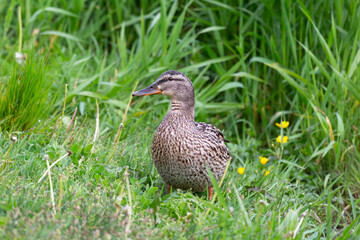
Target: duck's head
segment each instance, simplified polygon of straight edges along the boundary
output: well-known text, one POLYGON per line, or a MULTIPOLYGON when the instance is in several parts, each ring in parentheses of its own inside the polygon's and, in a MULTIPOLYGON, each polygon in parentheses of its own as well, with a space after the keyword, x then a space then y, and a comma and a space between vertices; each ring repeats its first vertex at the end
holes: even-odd
POLYGON ((164 72, 160 75, 154 83, 147 87, 135 92, 131 95, 136 96, 144 96, 158 94, 162 94, 170 97, 173 106, 176 105, 181 109, 188 109, 193 111, 194 103, 194 89, 192 83, 189 78, 188 78, 183 74, 177 71, 172 70, 164 72))

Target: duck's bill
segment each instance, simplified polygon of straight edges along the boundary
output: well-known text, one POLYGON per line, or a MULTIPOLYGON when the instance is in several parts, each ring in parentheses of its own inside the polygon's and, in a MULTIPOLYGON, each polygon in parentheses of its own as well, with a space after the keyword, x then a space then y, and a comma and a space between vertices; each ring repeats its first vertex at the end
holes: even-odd
POLYGON ((132 96, 145 96, 157 94, 161 94, 162 92, 161 90, 151 85, 151 86, 148 87, 140 90, 133 93, 132 96))

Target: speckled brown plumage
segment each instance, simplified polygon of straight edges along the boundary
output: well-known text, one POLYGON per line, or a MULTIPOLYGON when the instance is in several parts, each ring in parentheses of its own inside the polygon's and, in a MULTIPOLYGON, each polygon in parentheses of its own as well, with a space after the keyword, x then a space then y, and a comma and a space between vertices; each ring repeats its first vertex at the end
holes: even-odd
POLYGON ((160 175, 167 184, 173 187, 186 190, 190 189, 196 192, 201 192, 212 186, 210 179, 207 173, 206 166, 208 166, 217 181, 223 176, 227 163, 230 158, 230 154, 228 149, 225 144, 225 140, 221 131, 215 127, 206 123, 194 121, 194 90, 191 81, 182 73, 175 71, 167 71, 158 78, 155 83, 144 89, 134 93, 133 96, 142 96, 154 94, 161 94, 169 96, 172 102, 172 106, 170 111, 165 117, 159 126, 155 134, 151 149, 152 158, 157 169, 160 175))

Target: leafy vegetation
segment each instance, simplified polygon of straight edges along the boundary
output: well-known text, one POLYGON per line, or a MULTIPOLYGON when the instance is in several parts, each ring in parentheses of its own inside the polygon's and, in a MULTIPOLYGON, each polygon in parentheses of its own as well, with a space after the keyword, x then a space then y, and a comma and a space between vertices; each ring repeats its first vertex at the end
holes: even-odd
POLYGON ((340 1, 213 1, 114 1, 23 1, 0 1, 0 44, 1 48, 0 89, 0 236, 5 239, 42 238, 198 238, 275 239, 357 239, 360 235, 360 135, 359 131, 360 63, 359 2, 354 0, 340 1), (193 81, 196 97, 195 120, 209 122, 224 131, 233 158, 222 186, 215 187, 217 198, 207 201, 206 193, 198 194, 178 190, 167 196, 162 180, 153 165, 149 152, 153 134, 169 108, 169 102, 165 97, 153 96, 131 99, 132 92, 153 82, 163 71, 172 69, 182 71, 193 81), (290 126, 280 128, 274 124, 287 120, 290 126), (26 60, 21 63, 15 57, 17 51, 26 60))

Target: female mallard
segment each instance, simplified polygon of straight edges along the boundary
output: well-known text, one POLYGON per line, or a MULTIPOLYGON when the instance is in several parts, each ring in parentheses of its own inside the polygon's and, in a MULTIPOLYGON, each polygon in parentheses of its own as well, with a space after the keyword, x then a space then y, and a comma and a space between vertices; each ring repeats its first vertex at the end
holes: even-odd
POLYGON ((182 73, 175 71, 166 71, 160 75, 154 83, 146 88, 133 93, 133 96, 144 96, 156 94, 162 94, 170 97, 172 105, 170 110, 161 123, 156 132, 151 148, 151 154, 155 165, 160 175, 167 184, 168 194, 171 187, 198 192, 205 191, 208 187, 209 197, 210 200, 213 192, 213 188, 205 166, 208 166, 217 181, 223 176, 227 163, 230 158, 230 154, 225 142, 224 136, 220 130, 210 124, 194 121, 194 89, 191 81, 182 73))

